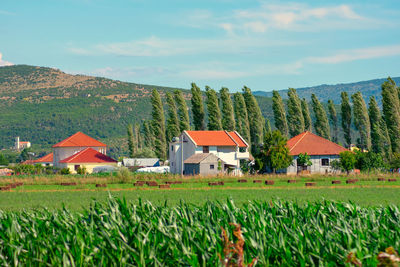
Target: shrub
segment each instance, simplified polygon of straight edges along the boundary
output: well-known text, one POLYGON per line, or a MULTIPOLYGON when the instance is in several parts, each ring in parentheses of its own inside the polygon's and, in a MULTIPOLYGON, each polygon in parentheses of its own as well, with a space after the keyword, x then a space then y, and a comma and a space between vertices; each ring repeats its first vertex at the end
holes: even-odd
POLYGON ((82 166, 83 167, 79 166, 76 171, 78 175, 79 174, 83 175, 87 173, 86 167, 82 166))
POLYGON ((62 175, 66 175, 70 174, 70 169, 68 168, 62 168, 60 171, 60 172, 62 175))

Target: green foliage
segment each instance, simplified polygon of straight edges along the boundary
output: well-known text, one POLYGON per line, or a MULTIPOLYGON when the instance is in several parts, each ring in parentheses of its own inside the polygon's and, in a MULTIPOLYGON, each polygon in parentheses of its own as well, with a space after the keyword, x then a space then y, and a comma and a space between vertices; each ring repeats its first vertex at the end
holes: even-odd
POLYGON ((368 112, 365 102, 362 96, 361 92, 358 92, 352 95, 353 106, 354 120, 354 122, 356 128, 359 132, 360 136, 360 144, 359 146, 360 148, 369 150, 371 146, 370 123, 368 112))
POLYGON ((289 149, 287 145, 287 138, 281 134, 280 130, 275 130, 275 131, 267 133, 264 138, 263 148, 261 152, 260 156, 265 166, 269 168, 274 172, 289 167, 292 163, 293 158, 289 153, 289 149))
POLYGON ((315 114, 316 119, 314 124, 314 128, 316 132, 316 134, 320 136, 329 140, 330 140, 330 129, 328 119, 325 111, 322 105, 314 94, 312 94, 312 107, 315 114))
POLYGON ((63 167, 60 171, 60 174, 65 175, 71 174, 70 173, 70 169, 66 167, 64 169, 63 167))
POLYGON ((246 105, 243 95, 239 92, 238 92, 234 94, 234 111, 236 123, 235 122, 236 127, 236 131, 245 139, 248 144, 251 144, 250 132, 248 116, 246 105))
POLYGON ((258 103, 256 99, 253 95, 249 87, 244 86, 242 90, 247 110, 249 125, 251 141, 252 147, 251 148, 254 153, 262 142, 263 138, 264 121, 264 117, 263 117, 258 103))
POLYGON ((205 115, 202 96, 202 92, 201 92, 199 87, 194 83, 192 83, 191 86, 191 90, 192 96, 191 101, 193 118, 193 122, 195 130, 205 130, 205 120, 204 122, 205 115))
POLYGON ((206 94, 207 98, 206 102, 208 114, 208 130, 222 130, 221 116, 221 112, 219 107, 218 98, 216 93, 215 90, 207 86, 206 87, 206 94))
POLYGON ((174 98, 173 99, 172 94, 168 93, 166 95, 167 98, 168 114, 166 126, 166 137, 167 143, 171 142, 173 137, 179 136, 180 132, 180 124, 178 118, 177 110, 174 98))
POLYGON ((332 160, 330 163, 330 164, 332 168, 332 169, 338 171, 336 170, 341 170, 342 168, 340 160, 332 160))
POLYGON ((383 113, 390 138, 393 153, 394 152, 400 152, 400 105, 399 101, 398 92, 395 82, 389 77, 387 82, 386 80, 382 85, 382 99, 383 113))
POLYGON ((312 120, 310 115, 309 108, 307 102, 305 98, 304 97, 301 101, 302 112, 304 121, 305 130, 312 132, 312 120))
POLYGON ((351 143, 351 124, 352 116, 350 103, 349 98, 347 92, 342 92, 341 95, 341 100, 342 98, 341 105, 341 110, 342 126, 344 137, 346 143, 346 147, 349 148, 351 143))
POLYGON ((288 95, 288 101, 287 105, 288 109, 288 116, 287 116, 289 132, 292 137, 297 135, 305 131, 305 125, 304 118, 302 112, 301 101, 297 94, 296 90, 292 88, 289 88, 288 95))
POLYGON ((165 123, 163 106, 161 100, 160 96, 157 90, 153 90, 151 99, 152 105, 152 128, 154 135, 155 139, 155 143, 154 150, 157 155, 161 160, 165 160, 167 158, 167 154, 166 147, 167 147, 165 133, 165 123))
POLYGON ((305 153, 300 153, 298 156, 297 161, 298 165, 303 166, 311 166, 312 164, 310 155, 307 154, 307 152, 305 153))
POLYGON ((142 125, 143 130, 144 142, 145 147, 149 148, 153 150, 155 145, 155 139, 154 134, 152 128, 151 122, 149 121, 144 121, 142 125))
POLYGON ((120 183, 126 183, 130 182, 131 176, 132 178, 132 173, 130 172, 128 168, 124 167, 120 167, 117 172, 116 175, 117 178, 119 179, 120 183))
POLYGON ((336 143, 338 142, 338 120, 335 106, 332 100, 328 100, 328 104, 329 116, 330 122, 333 127, 333 130, 332 141, 336 143))
POLYGON ((375 153, 371 151, 367 152, 356 151, 355 155, 356 157, 356 162, 355 167, 361 171, 365 171, 369 172, 375 170, 380 170, 386 167, 382 155, 375 153))
POLYGON ((178 90, 175 90, 174 93, 176 103, 177 107, 177 110, 179 118, 180 127, 179 132, 183 132, 185 130, 190 130, 190 122, 189 118, 188 109, 185 99, 184 99, 182 91, 178 90))
POLYGON ((391 150, 390 139, 387 132, 386 123, 381 115, 378 105, 373 95, 370 99, 368 107, 368 111, 370 122, 371 134, 372 152, 384 154, 386 158, 390 158, 391 154, 391 150))
POLYGON ((286 113, 284 105, 282 99, 280 95, 277 91, 273 91, 273 98, 272 96, 273 103, 273 107, 272 105, 274 116, 275 126, 283 135, 288 136, 289 130, 288 131, 288 126, 286 118, 286 113))
POLYGON ((129 157, 133 157, 133 155, 135 152, 135 144, 133 130, 133 126, 132 124, 128 124, 127 128, 128 142, 129 157))
POLYGON ((340 160, 340 165, 344 171, 345 171, 348 173, 355 168, 356 161, 356 157, 354 153, 350 151, 344 151, 339 154, 340 160))
POLYGON ((156 158, 157 156, 154 151, 147 147, 146 147, 139 150, 134 154, 133 153, 132 158, 156 158))
POLYGON ((9 162, 5 155, 4 155, 0 153, 0 166, 3 165, 3 166, 7 166, 9 163, 9 162))
POLYGON ((400 167, 400 153, 395 152, 392 157, 390 161, 390 168, 395 169, 399 169, 400 167))
POLYGON ((235 120, 233 106, 230 93, 228 88, 222 87, 220 91, 220 96, 222 107, 222 128, 225 130, 230 131, 234 131, 236 127, 235 122, 235 120))
POLYGON ((77 174, 83 175, 87 174, 87 170, 86 167, 82 166, 79 166, 76 170, 77 174))

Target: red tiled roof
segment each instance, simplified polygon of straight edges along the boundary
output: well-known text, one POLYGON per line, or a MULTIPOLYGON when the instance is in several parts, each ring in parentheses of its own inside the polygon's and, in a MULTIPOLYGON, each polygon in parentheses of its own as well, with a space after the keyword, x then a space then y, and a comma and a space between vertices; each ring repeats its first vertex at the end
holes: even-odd
POLYGON ((240 147, 247 147, 246 143, 245 143, 240 135, 235 131, 231 132, 228 132, 228 133, 235 141, 238 145, 240 147))
MULTIPOLYGON (((239 145, 239 146, 243 145, 242 142, 237 144, 236 139, 232 136, 231 136, 225 131, 186 131, 187 133, 193 140, 198 146, 235 146, 239 145)), ((236 137, 239 139, 241 138, 236 137)))
POLYGON ((316 135, 310 132, 306 131, 288 140, 287 144, 290 151, 290 155, 298 155, 301 153, 306 153, 309 155, 337 155, 342 152, 347 150, 347 149, 337 144, 326 139, 316 135))
POLYGON ((91 148, 87 148, 67 158, 60 161, 60 163, 116 163, 117 161, 91 148))
POLYGON ((53 162, 53 153, 49 153, 51 154, 48 154, 38 159, 34 160, 35 163, 49 162, 53 162))
POLYGON ((103 147, 107 146, 105 144, 100 142, 93 138, 88 136, 82 132, 78 132, 73 135, 62 141, 52 146, 55 147, 103 147))

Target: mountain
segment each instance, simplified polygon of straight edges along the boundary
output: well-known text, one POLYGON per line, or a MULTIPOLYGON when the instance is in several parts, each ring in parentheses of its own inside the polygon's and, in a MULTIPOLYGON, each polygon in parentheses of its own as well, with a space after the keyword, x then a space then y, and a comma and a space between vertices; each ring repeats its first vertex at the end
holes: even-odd
MULTIPOLYGON (((350 95, 355 93, 358 91, 362 92, 365 100, 368 103, 370 96, 375 96, 380 104, 381 100, 381 84, 388 79, 377 79, 352 83, 341 84, 331 85, 320 85, 311 87, 301 88, 296 88, 299 97, 309 99, 310 101, 312 93, 316 95, 321 102, 326 102, 330 99, 334 101, 334 103, 339 104, 341 101, 340 92, 345 91, 350 95)), ((272 97, 272 92, 256 91, 252 93, 255 95, 267 97, 272 97)), ((287 94, 288 90, 279 90, 279 92, 283 98, 287 98, 287 94)), ((398 86, 400 83, 400 77, 391 78, 396 82, 398 86)))

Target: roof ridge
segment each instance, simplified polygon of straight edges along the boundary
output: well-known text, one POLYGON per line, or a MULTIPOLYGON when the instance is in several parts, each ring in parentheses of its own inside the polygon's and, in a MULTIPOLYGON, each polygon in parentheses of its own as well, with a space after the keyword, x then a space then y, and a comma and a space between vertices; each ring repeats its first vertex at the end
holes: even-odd
POLYGON ((89 149, 93 149, 90 147, 88 147, 76 153, 70 157, 69 157, 65 159, 62 160, 64 160, 68 159, 68 161, 75 159, 77 156, 81 154, 85 151, 89 149))
POLYGON ((346 148, 328 139, 324 138, 320 136, 310 132, 310 133, 319 138, 325 140, 323 141, 327 141, 339 147, 344 148, 346 148))
POLYGON ((308 131, 304 131, 306 132, 300 133, 304 135, 291 147, 289 151, 292 151, 297 145, 307 134, 307 133, 311 133, 308 131))
POLYGON ((234 140, 234 139, 229 133, 227 130, 224 130, 224 131, 229 137, 236 145, 238 148, 239 144, 235 141, 237 140, 234 140))

